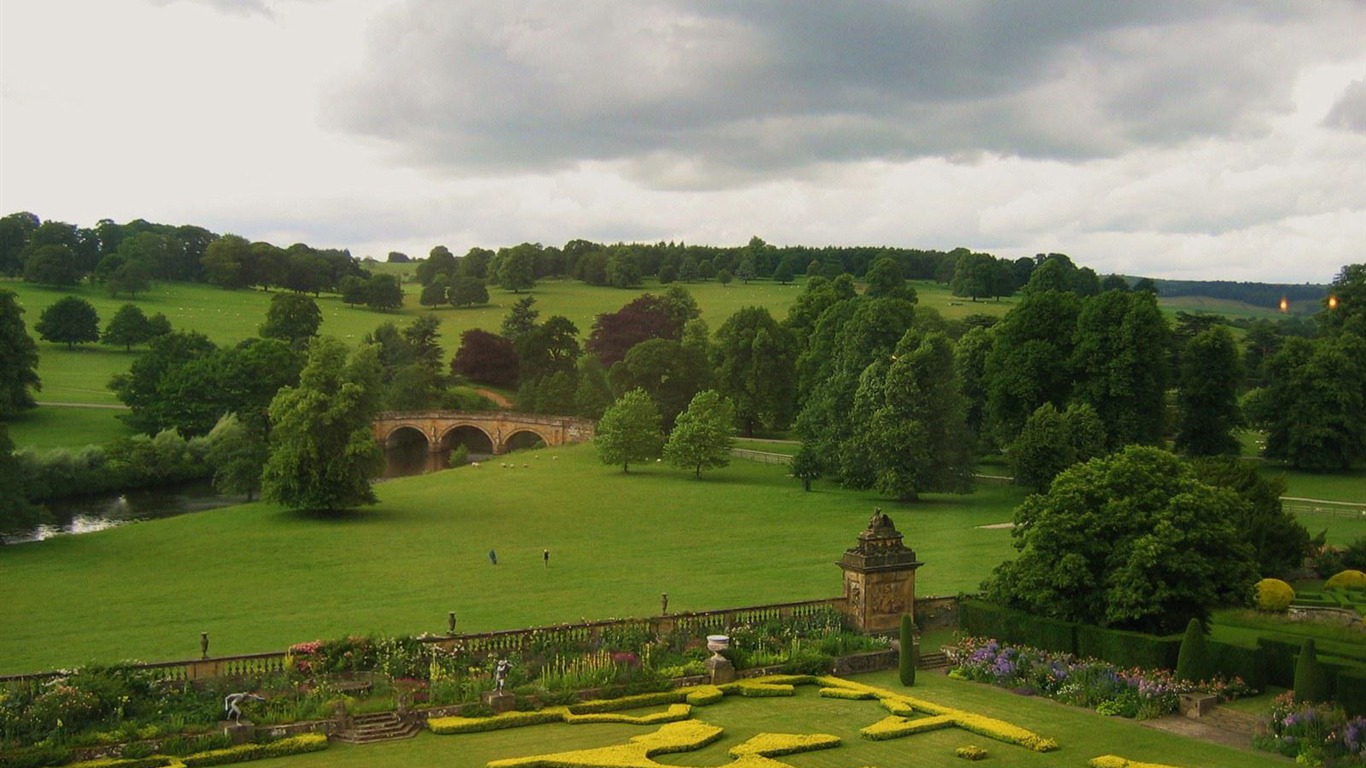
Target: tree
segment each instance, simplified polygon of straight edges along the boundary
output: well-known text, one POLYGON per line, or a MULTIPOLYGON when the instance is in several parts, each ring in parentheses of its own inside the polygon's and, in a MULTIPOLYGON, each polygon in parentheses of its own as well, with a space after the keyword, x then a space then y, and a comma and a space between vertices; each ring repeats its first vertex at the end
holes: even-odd
POLYGON ((27 471, 14 454, 13 447, 6 424, 0 421, 0 536, 28 530, 44 521, 42 508, 30 504, 27 499, 27 471))
POLYGON ((566 317, 555 315, 519 336, 515 344, 520 362, 520 377, 524 383, 533 382, 555 373, 573 373, 576 362, 581 353, 577 327, 566 317))
POLYGON ((715 275, 717 282, 724 286, 730 285, 735 276, 728 270, 723 268, 718 270, 715 275))
POLYGON ((439 245, 431 249, 428 258, 420 261, 416 269, 416 278, 420 284, 426 287, 438 282, 442 282, 458 271, 458 260, 445 246, 439 245))
POLYGON ((1278 575, 1287 574, 1301 567, 1311 550, 1311 539, 1308 531, 1295 515, 1285 509, 1281 499, 1286 493, 1287 482, 1285 476, 1266 477, 1252 464, 1233 455, 1198 458, 1191 463, 1198 479, 1211 487, 1227 489, 1239 495, 1246 503, 1232 522, 1241 539, 1252 548, 1258 571, 1262 575, 1278 575))
POLYGON ((152 421, 148 429, 174 429, 186 436, 206 435, 225 413, 235 413, 261 434, 265 433, 266 412, 274 396, 282 387, 296 385, 304 356, 287 342, 279 339, 250 338, 232 347, 217 349, 206 355, 168 368, 156 383, 156 400, 150 408, 145 408, 136 414, 141 419, 152 421))
POLYGON ((420 305, 428 307, 443 305, 448 303, 448 284, 443 281, 438 281, 424 287, 420 295, 419 301, 420 305))
POLYGON ((664 458, 676 467, 693 469, 697 479, 704 468, 718 468, 728 466, 733 442, 735 415, 733 406, 713 389, 697 393, 684 413, 680 414, 663 450, 664 458))
POLYGON ((792 476, 802 481, 804 491, 809 492, 813 481, 819 479, 823 470, 822 463, 818 454, 809 442, 803 442, 792 460, 791 465, 792 476))
POLYGON ((76 285, 81 276, 75 253, 71 247, 63 244, 39 245, 35 247, 31 244, 26 250, 27 255, 24 264, 24 281, 50 286, 65 287, 76 285))
POLYGON ((266 320, 259 329, 260 336, 285 340, 296 345, 301 345, 307 340, 317 335, 322 322, 322 314, 317 304, 313 299, 298 293, 278 293, 272 297, 266 320))
POLYGON ((16 295, 11 291, 0 289, 0 420, 7 419, 25 410, 37 407, 31 392, 41 389, 40 379, 36 372, 38 361, 37 345, 27 332, 22 316, 24 310, 18 304, 16 295))
POLYGON ((1063 471, 1074 465, 1104 454, 1106 443, 1104 427, 1091 405, 1074 403, 1061 412, 1050 403, 1044 403, 1031 415, 1007 451, 1007 456, 1014 483, 1041 493, 1046 492, 1055 477, 1063 471))
POLYGON ((116 297, 121 293, 127 293, 130 298, 135 298, 137 292, 146 291, 151 285, 151 279, 149 270, 143 262, 136 260, 128 260, 116 268, 108 277, 106 281, 106 287, 112 297, 116 297))
POLYGON ((650 397, 643 389, 634 389, 624 394, 606 410, 597 425, 594 440, 602 463, 610 465, 621 465, 623 473, 629 473, 629 463, 658 458, 663 441, 659 411, 650 397))
POLYGON ((1162 441, 1167 383, 1167 356, 1169 329, 1153 294, 1109 292, 1086 298, 1077 320, 1076 339, 1071 368, 1077 373, 1074 397, 1093 406, 1105 427, 1108 445, 1112 449, 1133 443, 1154 445, 1162 441))
POLYGON ((718 391, 734 403, 738 422, 746 435, 752 437, 757 426, 769 429, 783 429, 788 425, 794 405, 796 384, 796 343, 790 332, 776 321, 766 308, 758 307, 745 307, 733 314, 718 330, 712 353, 718 391))
POLYGON ((985 362, 985 378, 987 393, 987 418, 992 424, 998 444, 1007 445, 1012 442, 1029 416, 1042 404, 1050 403, 1061 409, 1070 401, 1075 383, 1071 367, 1080 301, 1073 293, 1060 291, 1026 292, 1023 299, 993 329, 995 340, 985 362))
POLYGON ((871 298, 898 298, 915 301, 914 291, 908 288, 900 265, 896 260, 890 257, 885 256, 879 258, 874 262, 865 275, 865 280, 867 284, 865 295, 871 298))
POLYGON ((449 298, 452 305, 457 307, 487 304, 489 300, 489 295, 483 279, 464 275, 456 275, 452 279, 449 291, 449 298))
POLYGON ((147 317, 138 306, 130 303, 122 306, 109 321, 100 337, 102 343, 116 346, 123 345, 126 350, 131 350, 131 346, 149 341, 153 336, 153 329, 147 317))
POLYGON ((318 337, 309 344, 308 361, 300 376, 299 386, 283 388, 272 402, 269 410, 272 427, 269 456, 262 475, 262 498, 296 509, 334 511, 377 502, 369 479, 382 468, 383 454, 371 431, 377 409, 381 371, 375 346, 363 346, 348 358, 347 348, 341 341, 331 337, 318 337))
POLYGON ((792 258, 789 256, 780 260, 772 275, 773 280, 783 285, 791 283, 795 276, 796 270, 792 258))
POLYGON ((1326 309, 1319 317, 1323 326, 1332 331, 1347 330, 1358 335, 1366 336, 1366 263, 1342 266, 1329 289, 1329 299, 1325 299, 1326 309))
POLYGON ((383 311, 392 311, 400 308, 403 303, 403 292, 397 276, 385 274, 372 275, 366 284, 366 305, 372 309, 383 311))
POLYGON ((754 257, 746 255, 742 257, 735 271, 734 277, 739 278, 743 284, 747 284, 756 277, 756 267, 754 257))
POLYGON ((1243 379, 1243 371, 1236 342, 1225 327, 1218 326, 1197 336, 1186 345, 1180 357, 1178 401, 1180 424, 1175 442, 1176 449, 1189 456, 1207 456, 1238 453, 1241 447, 1233 432, 1242 422, 1238 401, 1238 392, 1243 379))
POLYGON ((193 360, 209 356, 216 352, 217 347, 202 333, 181 331, 159 336, 151 340, 148 351, 135 359, 127 372, 114 376, 109 385, 120 401, 130 408, 131 413, 123 418, 136 429, 151 434, 163 428, 170 422, 164 411, 172 405, 162 393, 160 387, 163 377, 173 370, 193 360))
POLYGON ((642 272, 639 258, 635 252, 627 248, 619 247, 614 249, 608 259, 606 268, 608 282, 611 286, 619 288, 631 288, 640 286, 642 282, 642 272))
POLYGON ((517 300, 502 321, 501 330, 501 335, 514 343, 524 334, 535 328, 538 322, 539 310, 533 309, 536 302, 535 296, 528 296, 517 300))
POLYGON ((851 485, 874 488, 901 501, 915 501, 921 492, 966 492, 971 489, 972 443, 965 422, 965 406, 954 374, 952 345, 946 335, 936 332, 926 333, 914 328, 908 330, 893 352, 890 364, 877 361, 867 367, 861 377, 850 419, 854 433, 841 449, 841 473, 851 485))
POLYGON ((253 259, 251 244, 246 239, 236 235, 227 234, 222 236, 208 244, 200 260, 206 282, 225 288, 236 289, 252 284, 254 275, 250 263, 253 259))
POLYGON ((499 250, 498 257, 498 279, 500 286, 515 293, 535 287, 535 271, 538 246, 526 243, 510 248, 499 250))
POLYGON ((606 372, 599 361, 591 355, 586 355, 579 358, 577 365, 576 388, 574 395, 574 414, 581 417, 596 420, 600 419, 607 408, 612 405, 613 399, 606 372))
POLYGON ((22 255, 32 236, 42 222, 37 216, 29 212, 17 212, 0 218, 0 274, 14 276, 21 274, 23 270, 23 262, 22 255))
POLYGON ((1047 493, 1030 496, 1015 512, 1014 544, 1021 556, 998 566, 984 587, 993 601, 1050 618, 1159 634, 1178 632, 1192 617, 1206 622, 1213 606, 1244 602, 1257 578, 1251 550, 1239 538, 1232 524, 1243 502, 1233 492, 1200 483, 1189 466, 1173 455, 1152 447, 1131 446, 1118 453, 1077 465, 1057 476, 1047 493))
POLYGON ((955 346, 955 367, 965 401, 965 415, 967 426, 975 441, 981 442, 988 432, 986 421, 987 393, 985 377, 986 361, 995 340, 989 329, 978 326, 972 328, 959 339, 955 346))
POLYGON ((476 328, 462 332, 460 346, 451 363, 452 372, 478 382, 501 387, 510 387, 516 385, 519 372, 519 362, 514 343, 509 339, 476 328))
POLYGON ((604 367, 609 369, 624 358, 629 350, 640 342, 651 339, 679 339, 686 321, 680 314, 680 306, 662 297, 646 293, 628 303, 616 312, 599 314, 595 319, 593 328, 585 345, 587 351, 597 357, 604 367))
POLYGON ((342 301, 349 306, 354 306, 366 303, 369 283, 367 278, 354 275, 348 275, 339 282, 338 288, 342 301))
POLYGON ((213 469, 213 486, 222 494, 244 494, 249 503, 260 486, 263 468, 268 457, 267 445, 264 435, 256 433, 238 419, 236 413, 229 413, 224 415, 207 435, 208 449, 205 459, 213 469))
POLYGON ((64 343, 70 348, 78 343, 99 341, 99 318, 94 306, 84 299, 74 296, 67 296, 54 303, 44 310, 35 326, 42 339, 54 342, 64 343))
POLYGON ((951 283, 952 295, 970 297, 974 302, 979 298, 991 295, 993 271, 997 260, 988 253, 962 253, 956 263, 951 283))
POLYGON ((650 339, 634 345, 624 359, 609 369, 609 379, 615 392, 625 392, 638 388, 649 394, 658 409, 665 429, 672 429, 677 418, 696 394, 707 387, 710 370, 704 355, 699 355, 692 349, 673 339, 650 339))
POLYGON ((1286 460, 1298 469, 1323 472, 1347 469, 1366 453, 1366 339, 1348 332, 1311 341, 1299 338, 1288 339, 1282 348, 1267 364, 1268 387, 1251 392, 1243 402, 1249 420, 1267 430, 1266 457, 1286 460))

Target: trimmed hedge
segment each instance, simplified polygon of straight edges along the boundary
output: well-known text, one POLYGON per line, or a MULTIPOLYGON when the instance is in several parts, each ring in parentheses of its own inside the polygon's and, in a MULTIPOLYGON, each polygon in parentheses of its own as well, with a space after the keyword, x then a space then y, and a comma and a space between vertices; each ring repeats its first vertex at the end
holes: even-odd
POLYGON ((1157 668, 1173 669, 1176 663, 1181 641, 1181 635, 1161 637, 1132 632, 1081 625, 1077 627, 1077 647, 1075 652, 1077 656, 1098 658, 1123 667, 1157 668))
POLYGON ((1267 683, 1267 657, 1263 647, 1251 648, 1215 641, 1207 641, 1206 645, 1215 673, 1228 678, 1239 677, 1251 687, 1259 691, 1265 690, 1267 683))
POLYGON ((975 599, 963 599, 959 603, 960 628, 973 636, 990 637, 1009 642, 1058 652, 1075 653, 1077 641, 1076 632, 1079 626, 1075 623, 1034 616, 1024 612, 975 599))
POLYGON ((1338 703, 1345 711, 1349 717, 1366 716, 1366 668, 1356 668, 1346 667, 1334 669, 1330 664, 1329 669, 1335 673, 1336 691, 1336 699, 1338 703))
POLYGON ((567 711, 576 715, 610 712, 668 704, 683 703, 687 694, 678 690, 668 691, 627 696, 614 699, 606 699, 596 700, 570 705, 567 711))
POLYGON ((188 768, 199 768, 205 766, 223 765, 250 760, 287 756, 323 750, 329 745, 327 735, 317 734, 305 734, 265 744, 245 744, 225 749, 193 754, 179 759, 188 768))

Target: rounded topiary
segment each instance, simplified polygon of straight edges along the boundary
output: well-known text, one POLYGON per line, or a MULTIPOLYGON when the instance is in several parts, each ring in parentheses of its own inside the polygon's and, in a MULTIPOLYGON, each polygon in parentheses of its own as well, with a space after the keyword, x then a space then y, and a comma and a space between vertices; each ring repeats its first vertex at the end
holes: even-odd
POLYGON ((900 641, 899 666, 899 674, 901 683, 905 686, 913 686, 915 682, 916 670, 919 661, 918 656, 918 647, 915 642, 915 624, 910 614, 903 614, 901 618, 899 641, 900 641))
POLYGON ((1258 610, 1272 612, 1285 612, 1295 597, 1294 589, 1287 582, 1273 578, 1264 578, 1256 584, 1256 604, 1258 610))
POLYGON ((1366 589, 1366 573, 1359 570, 1349 569, 1337 573, 1324 583, 1324 588, 1352 589, 1366 589))
POLYGON ((1177 680, 1181 680, 1197 682, 1211 679, 1213 675, 1203 627, 1199 619, 1191 618, 1188 624, 1180 646, 1175 674, 1177 680))
POLYGON ((1296 663, 1294 679, 1294 697, 1297 702, 1317 702, 1329 700, 1331 693, 1327 671, 1317 659, 1315 641, 1311 638, 1305 640, 1302 646, 1296 663))

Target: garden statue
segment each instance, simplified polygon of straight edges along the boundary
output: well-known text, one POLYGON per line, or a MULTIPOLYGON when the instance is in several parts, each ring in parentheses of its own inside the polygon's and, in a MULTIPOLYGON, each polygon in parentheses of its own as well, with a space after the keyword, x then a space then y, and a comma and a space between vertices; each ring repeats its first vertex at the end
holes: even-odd
POLYGON ((497 662, 495 670, 495 675, 496 691, 501 694, 503 691, 507 675, 511 665, 507 659, 502 659, 497 662))
POLYGON ((244 701, 251 700, 265 702, 264 698, 257 695, 243 692, 228 694, 224 700, 224 708, 229 718, 240 724, 242 713, 239 706, 244 701))

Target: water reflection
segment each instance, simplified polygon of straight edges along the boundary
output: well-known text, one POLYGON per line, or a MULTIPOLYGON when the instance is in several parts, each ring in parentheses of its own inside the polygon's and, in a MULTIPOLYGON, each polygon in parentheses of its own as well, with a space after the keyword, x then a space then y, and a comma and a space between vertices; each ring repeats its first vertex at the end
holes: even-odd
POLYGON ((207 481, 173 487, 130 491, 120 494, 97 495, 45 503, 50 521, 27 532, 4 537, 5 544, 44 540, 58 535, 90 533, 134 522, 208 510, 245 502, 244 495, 225 495, 217 493, 207 481))

